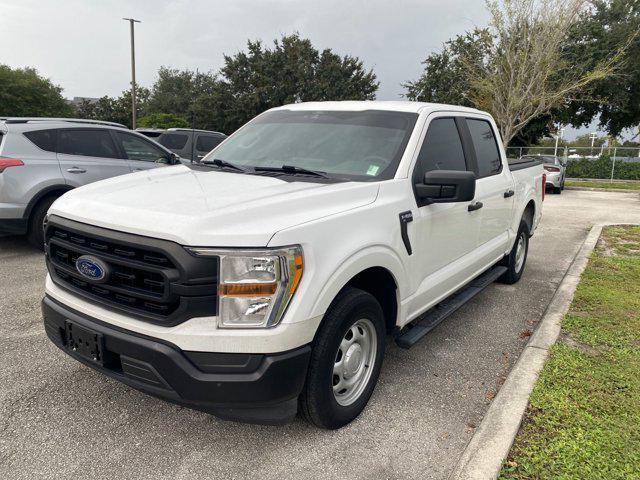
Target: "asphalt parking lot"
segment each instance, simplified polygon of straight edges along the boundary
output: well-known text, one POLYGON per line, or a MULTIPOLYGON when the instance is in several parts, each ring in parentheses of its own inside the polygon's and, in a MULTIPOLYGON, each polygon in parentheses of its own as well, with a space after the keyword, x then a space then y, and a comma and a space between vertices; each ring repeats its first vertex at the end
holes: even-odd
POLYGON ((50 343, 42 328, 39 303, 42 296, 45 272, 42 256, 28 248, 22 237, 0 237, 0 478, 14 479, 77 478, 160 478, 193 479, 204 478, 317 479, 445 478, 453 468, 500 385, 539 321, 552 295, 592 224, 601 222, 640 223, 640 194, 632 193, 566 191, 561 195, 547 195, 542 223, 532 241, 526 270, 521 282, 513 286, 493 284, 408 352, 390 343, 380 382, 367 409, 355 422, 336 432, 316 430, 300 420, 280 428, 231 423, 152 398, 107 378, 69 358, 50 343))

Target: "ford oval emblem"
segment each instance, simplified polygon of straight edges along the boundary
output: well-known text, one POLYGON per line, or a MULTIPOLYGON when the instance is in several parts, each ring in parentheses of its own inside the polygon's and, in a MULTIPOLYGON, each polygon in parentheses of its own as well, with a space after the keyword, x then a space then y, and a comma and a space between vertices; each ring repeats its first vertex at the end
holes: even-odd
POLYGON ((97 258, 90 255, 83 255, 76 260, 75 265, 78 272, 84 277, 95 282, 100 282, 106 279, 108 272, 108 268, 106 264, 97 258))

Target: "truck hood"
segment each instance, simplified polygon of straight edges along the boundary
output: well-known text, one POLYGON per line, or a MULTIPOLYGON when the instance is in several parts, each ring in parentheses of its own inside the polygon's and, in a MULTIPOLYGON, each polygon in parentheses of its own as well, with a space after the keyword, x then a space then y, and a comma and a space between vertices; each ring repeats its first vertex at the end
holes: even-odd
POLYGON ((273 235, 280 230, 369 204, 375 201, 379 186, 374 183, 351 182, 330 184, 305 181, 286 181, 280 178, 226 172, 213 169, 201 170, 183 166, 173 166, 138 172, 94 183, 66 193, 53 204, 48 213, 80 222, 115 230, 170 240, 183 245, 222 247, 252 247, 267 246, 273 235))

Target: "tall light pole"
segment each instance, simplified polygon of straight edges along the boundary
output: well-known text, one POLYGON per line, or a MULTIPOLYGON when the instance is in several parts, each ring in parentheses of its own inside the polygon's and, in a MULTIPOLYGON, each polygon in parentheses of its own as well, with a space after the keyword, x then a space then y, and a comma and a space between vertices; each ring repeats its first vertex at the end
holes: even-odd
POLYGON ((594 132, 590 134, 591 144, 591 151, 590 155, 593 156, 593 153, 594 143, 597 137, 597 133, 595 132, 594 132))
POLYGON ((132 106, 132 129, 136 129, 136 90, 135 67, 135 52, 134 29, 134 23, 141 23, 140 21, 132 18, 123 18, 124 20, 129 21, 130 25, 131 56, 131 62, 132 86, 131 90, 132 106))
POLYGON ((563 137, 564 128, 561 128, 560 125, 558 125, 558 129, 556 135, 555 143, 554 156, 557 156, 557 152, 559 139, 562 139, 563 137))

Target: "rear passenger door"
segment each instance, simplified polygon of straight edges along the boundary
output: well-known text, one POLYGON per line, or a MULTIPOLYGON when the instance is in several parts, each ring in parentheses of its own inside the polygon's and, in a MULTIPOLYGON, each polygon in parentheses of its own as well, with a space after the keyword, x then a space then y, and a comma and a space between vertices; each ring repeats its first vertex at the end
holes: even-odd
POLYGON ((129 173, 131 171, 128 163, 120 157, 117 147, 108 129, 88 128, 76 128, 72 129, 58 129, 57 148, 57 157, 63 175, 67 184, 76 187, 100 180, 129 173))
POLYGON ((491 122, 485 118, 472 118, 466 117, 466 123, 474 151, 477 166, 476 201, 482 202, 483 206, 480 212, 480 224, 478 232, 478 247, 487 258, 487 261, 492 261, 496 257, 503 254, 509 240, 508 232, 511 219, 511 212, 514 196, 507 193, 513 190, 513 181, 510 171, 504 168, 498 143, 499 139, 491 122))
POLYGON ((119 149, 121 150, 121 154, 128 163, 132 171, 137 171, 166 166, 171 164, 171 157, 169 153, 152 142, 141 136, 118 130, 113 131, 119 149))

